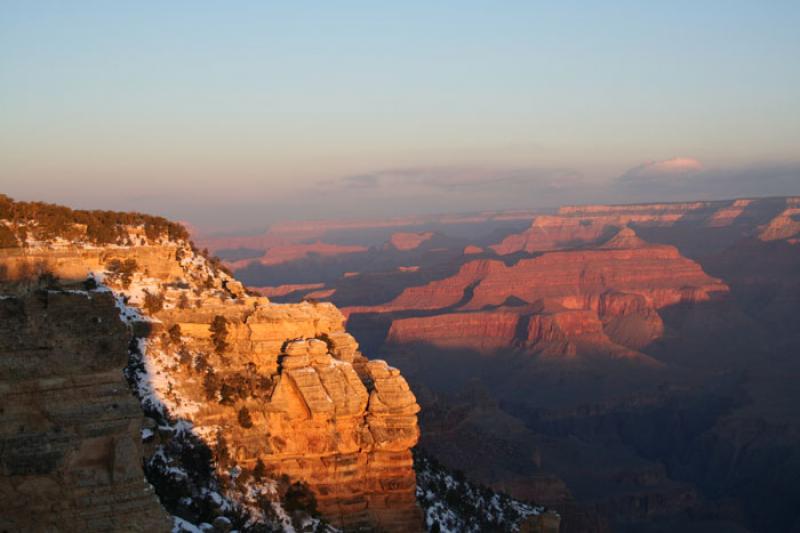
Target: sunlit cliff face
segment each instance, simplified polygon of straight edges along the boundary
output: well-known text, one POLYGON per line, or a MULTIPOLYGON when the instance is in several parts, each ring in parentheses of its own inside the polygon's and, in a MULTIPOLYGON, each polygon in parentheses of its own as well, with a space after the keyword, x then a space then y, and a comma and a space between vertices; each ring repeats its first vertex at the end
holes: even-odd
MULTIPOLYGON (((15 291, 1 297, 14 302, 29 284, 49 283, 50 293, 82 296, 92 301, 96 294, 116 303, 121 318, 133 335, 126 375, 150 420, 141 434, 145 441, 145 472, 170 513, 210 522, 206 509, 217 508, 221 516, 250 523, 281 524, 285 529, 318 524, 317 512, 328 522, 347 527, 378 527, 391 532, 420 530, 422 517, 416 503, 415 478, 410 450, 419 438, 416 400, 399 371, 378 360, 368 361, 343 326, 344 316, 330 304, 273 305, 266 297, 251 296, 214 261, 203 256, 180 237, 169 238, 167 233, 150 236, 135 226, 116 233, 87 233, 85 224, 53 230, 72 232, 69 240, 45 232, 36 221, 28 221, 23 242, 11 242, 24 231, 15 226, 0 252, 3 288, 15 291), (88 235, 113 241, 97 245, 88 235)), ((127 451, 135 455, 139 442, 127 451)), ((104 316, 96 319, 107 322, 114 317, 104 316)))

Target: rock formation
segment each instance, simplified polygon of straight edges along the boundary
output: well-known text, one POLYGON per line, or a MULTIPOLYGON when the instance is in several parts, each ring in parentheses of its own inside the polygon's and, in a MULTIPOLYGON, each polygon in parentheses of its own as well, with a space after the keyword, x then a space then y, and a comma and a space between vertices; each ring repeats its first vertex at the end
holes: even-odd
POLYGON ((735 222, 745 211, 749 207, 753 204, 753 200, 749 199, 738 199, 728 206, 721 207, 710 216, 706 224, 710 227, 722 227, 729 226, 735 222))
POLYGON ((608 216, 589 218, 581 218, 543 215, 535 218, 529 229, 522 233, 508 236, 499 244, 492 246, 493 250, 502 256, 520 251, 529 252, 548 251, 571 247, 576 245, 597 242, 619 227, 622 223, 621 218, 608 216))
POLYGON ((44 288, 40 291, 0 296, 0 490, 0 531, 168 531, 172 522, 159 503, 150 485, 143 479, 141 434, 144 418, 140 405, 131 393, 121 371, 127 365, 129 332, 118 318, 119 312, 110 293, 79 294, 44 288))
MULTIPOLYGON (((798 523, 797 454, 800 419, 795 408, 799 396, 791 376, 798 375, 798 268, 797 198, 757 198, 664 204, 570 206, 546 213, 531 213, 527 229, 522 219, 506 225, 481 223, 468 227, 417 226, 399 231, 441 231, 451 238, 447 253, 429 253, 441 243, 426 242, 408 253, 374 247, 367 262, 345 268, 361 274, 345 280, 338 271, 324 278, 272 275, 269 284, 322 281, 349 318, 348 326, 368 351, 379 351, 409 379, 423 407, 421 447, 452 469, 462 470, 471 479, 560 510, 563 532, 645 530, 657 519, 664 530, 786 531, 798 523)), ((380 243, 398 228, 380 234, 380 243)), ((348 242, 364 242, 351 232, 348 242)))
POLYGON ((514 341, 520 318, 518 313, 511 311, 489 311, 469 313, 451 313, 422 317, 401 318, 393 320, 387 336, 387 343, 402 344, 419 342, 432 344, 439 347, 476 349, 483 352, 510 346, 514 341))
POLYGON ((472 297, 464 308, 479 309, 487 305, 501 305, 510 295, 531 303, 540 299, 555 300, 564 307, 597 309, 600 295, 609 290, 642 295, 657 308, 688 300, 701 301, 708 299, 710 293, 726 291, 727 287, 720 281, 705 274, 700 265, 682 256, 675 247, 666 245, 648 245, 636 237, 630 229, 624 229, 606 245, 595 249, 553 252, 534 258, 522 259, 510 268, 496 261, 475 288, 472 297))
POLYGON ((698 264, 684 257, 673 246, 648 244, 630 228, 626 227, 597 247, 545 253, 537 257, 522 259, 509 267, 499 260, 483 259, 466 262, 455 275, 420 286, 408 288, 388 304, 346 308, 347 314, 378 313, 393 315, 424 311, 424 316, 398 316, 392 320, 387 339, 392 343, 427 342, 440 346, 470 348, 481 351, 513 346, 530 348, 545 354, 573 356, 581 345, 619 357, 638 357, 636 351, 660 337, 664 327, 656 310, 679 303, 707 301, 715 293, 727 292, 728 286, 706 274, 698 264))
POLYGON ((759 238, 764 241, 785 240, 793 240, 796 242, 798 235, 800 235, 800 207, 788 207, 775 217, 759 231, 759 238))
POLYGON ((492 247, 498 254, 505 255, 520 252, 537 252, 573 248, 577 246, 598 244, 618 229, 631 225, 637 227, 669 227, 690 222, 698 223, 711 227, 722 227, 731 225, 751 204, 751 200, 742 199, 729 202, 722 201, 627 205, 593 205, 561 207, 556 215, 541 215, 534 218, 529 228, 523 232, 510 235, 492 247))
POLYGON ((414 500, 415 477, 411 465, 410 449, 418 439, 416 416, 419 408, 403 377, 383 361, 367 361, 358 351, 357 342, 343 330, 343 316, 330 304, 269 305, 225 304, 206 302, 197 310, 166 309, 157 315, 160 321, 180 327, 182 348, 205 358, 208 369, 198 374, 196 366, 180 364, 179 357, 162 338, 151 340, 147 352, 158 354, 154 362, 170 377, 156 389, 170 411, 179 412, 187 401, 198 405, 198 410, 185 415, 199 432, 214 435, 221 430, 231 455, 222 462, 252 472, 261 461, 269 478, 287 477, 304 482, 315 495, 321 515, 336 525, 348 528, 370 527, 390 531, 403 531, 419 527, 419 513, 414 500), (223 316, 226 324, 225 349, 217 352, 209 325, 223 316), (250 421, 242 425, 240 412, 247 411, 250 421), (209 391, 209 374, 217 385, 209 391))
POLYGON ((137 226, 117 227, 111 243, 99 245, 77 225, 71 239, 49 235, 37 219, 20 219, 27 206, 19 203, 12 211, 14 232, 26 227, 27 242, 0 250, 0 275, 9 282, 0 298, 3 432, 1 489, 7 510, 2 519, 9 529, 48 528, 48 524, 70 524, 69 529, 164 530, 170 524, 141 474, 141 409, 156 420, 142 434, 147 441, 146 468, 171 512, 190 522, 215 519, 196 502, 208 499, 222 524, 244 515, 242 525, 263 521, 305 527, 292 512, 317 510, 323 519, 345 529, 413 531, 423 527, 415 496, 415 478, 410 450, 419 438, 416 398, 399 372, 382 361, 366 359, 343 326, 344 316, 331 304, 278 305, 261 296, 251 296, 216 263, 195 252, 183 238, 141 233, 137 226), (209 450, 214 479, 199 487, 186 461, 202 464, 203 449, 209 450), (127 373, 141 404, 133 397, 122 375, 134 334, 127 373), (30 289, 32 283, 50 283, 55 289, 30 289))

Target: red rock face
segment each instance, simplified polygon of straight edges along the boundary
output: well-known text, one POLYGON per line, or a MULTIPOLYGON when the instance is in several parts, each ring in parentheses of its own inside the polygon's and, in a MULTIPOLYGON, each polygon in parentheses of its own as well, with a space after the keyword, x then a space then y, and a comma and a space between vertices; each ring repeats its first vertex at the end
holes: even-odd
POLYGON ((440 309, 457 305, 464 297, 464 291, 473 284, 485 278, 490 271, 503 266, 502 262, 495 260, 479 260, 469 262, 462 266, 458 273, 446 279, 434 281, 423 286, 411 287, 407 288, 396 298, 387 304, 375 306, 367 306, 349 307, 342 310, 345 314, 373 312, 389 312, 405 310, 425 310, 440 309))
POLYGON ((658 308, 684 301, 702 301, 708 299, 710 293, 727 291, 727 287, 719 280, 708 276, 697 263, 681 256, 676 247, 665 245, 651 245, 642 240, 629 228, 624 228, 604 244, 592 250, 579 250, 548 253, 538 257, 521 260, 510 268, 496 261, 490 269, 465 268, 461 271, 486 272, 473 292, 472 298, 463 306, 467 309, 479 309, 486 306, 499 305, 512 296, 531 303, 541 300, 553 301, 567 308, 598 310, 601 295, 609 291, 638 294, 654 307, 658 308))
POLYGON ((391 325, 386 342, 399 344, 417 342, 428 342, 438 347, 475 349, 481 351, 487 351, 510 346, 514 340, 520 317, 519 313, 502 311, 493 312, 455 313, 424 317, 409 318, 394 320, 391 325))
POLYGON ((463 347, 485 352, 504 347, 520 346, 550 355, 573 356, 580 352, 580 346, 588 346, 621 357, 642 356, 635 352, 663 335, 663 324, 657 310, 677 303, 706 301, 716 292, 726 292, 729 288, 718 279, 708 276, 697 263, 682 256, 674 246, 652 245, 639 238, 631 228, 624 228, 603 244, 591 249, 550 252, 534 258, 522 259, 510 267, 497 260, 477 260, 468 262, 453 276, 417 287, 408 288, 386 305, 348 309, 349 314, 361 312, 385 313, 441 310, 439 315, 394 319, 386 339, 392 343, 425 342, 442 347, 463 347), (520 336, 521 329, 527 329, 526 337, 520 336), (507 307, 513 302, 520 307, 507 307))
POLYGON ((701 301, 708 299, 711 292, 728 290, 722 282, 705 274, 698 264, 681 256, 675 247, 669 246, 649 246, 630 249, 605 249, 586 251, 554 252, 535 258, 522 260, 513 266, 496 265, 475 287, 473 297, 464 307, 470 309, 479 309, 488 305, 500 305, 509 297, 514 296, 530 303, 542 299, 553 300, 568 308, 579 309, 583 308, 596 309, 600 294, 610 290, 639 294, 658 308, 688 300, 701 301))
POLYGON ((605 325, 596 312, 589 310, 564 310, 546 311, 528 308, 507 308, 495 311, 461 312, 422 317, 405 318, 393 320, 386 340, 388 344, 422 343, 445 349, 466 349, 489 355, 499 350, 514 348, 527 350, 548 358, 572 358, 584 353, 601 352, 614 358, 632 358, 652 363, 651 359, 612 340, 604 330, 605 325))

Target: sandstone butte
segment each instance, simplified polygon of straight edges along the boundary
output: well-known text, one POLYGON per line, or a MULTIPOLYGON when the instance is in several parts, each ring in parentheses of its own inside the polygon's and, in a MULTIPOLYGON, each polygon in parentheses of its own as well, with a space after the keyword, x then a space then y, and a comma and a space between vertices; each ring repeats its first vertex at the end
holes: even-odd
MULTIPOLYGON (((101 290, 57 290, 4 294, 0 300, 0 381, 2 473, 0 484, 3 506, 0 529, 9 531, 44 530, 98 531, 102 530, 167 531, 172 524, 142 476, 142 425, 149 439, 144 455, 160 453, 187 431, 211 450, 224 497, 257 514, 264 510, 254 502, 275 499, 274 484, 258 482, 252 474, 262 463, 265 477, 300 482, 314 494, 321 516, 335 526, 390 531, 417 531, 423 527, 415 496, 415 477, 410 450, 419 438, 416 398, 399 372, 380 360, 367 360, 343 326, 344 317, 332 304, 274 304, 264 297, 247 295, 242 286, 182 241, 146 240, 139 227, 130 227, 131 240, 142 244, 99 246, 61 239, 29 242, 25 248, 0 248, 0 269, 7 280, 44 268, 66 283, 96 277, 101 290), (172 426, 155 428, 146 420, 121 373, 128 360, 130 332, 119 317, 130 324, 138 340, 139 368, 131 375, 146 410, 162 410, 172 426), (111 260, 135 260, 136 267, 129 280, 108 270, 111 260), (162 303, 145 308, 146 293, 163 295, 162 303)), ((169 455, 160 458, 165 469, 178 469, 169 455)))
POLYGON ((706 301, 715 293, 725 293, 729 289, 723 282, 706 274, 696 262, 682 256, 674 246, 648 244, 626 227, 604 243, 593 248, 548 252, 535 257, 521 259, 509 267, 499 260, 483 259, 466 262, 455 275, 420 286, 407 288, 391 302, 379 306, 346 308, 345 313, 384 313, 393 317, 386 341, 395 343, 428 342, 436 345, 466 347, 483 351, 514 345, 538 349, 552 356, 574 356, 582 345, 620 357, 644 357, 636 351, 662 335, 663 324, 657 310, 674 304, 706 301))

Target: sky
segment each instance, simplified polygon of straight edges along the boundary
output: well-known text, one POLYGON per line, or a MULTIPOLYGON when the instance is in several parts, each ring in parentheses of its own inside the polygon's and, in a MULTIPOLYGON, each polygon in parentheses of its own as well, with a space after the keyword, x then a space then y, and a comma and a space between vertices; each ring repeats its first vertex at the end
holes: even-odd
POLYGON ((282 220, 390 216, 407 214, 553 206, 568 203, 654 201, 800 193, 800 1, 545 2, 179 2, 61 2, 0 0, 0 191, 20 200, 44 200, 83 208, 135 209, 185 220, 208 231, 258 228, 282 220))

